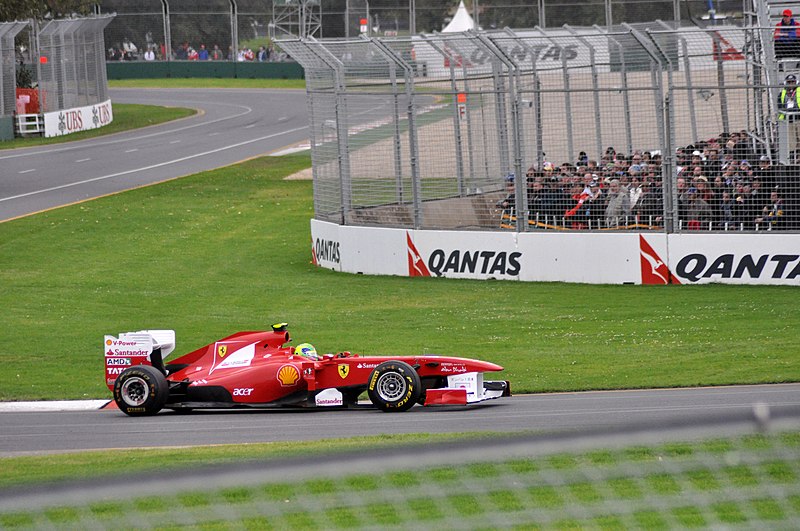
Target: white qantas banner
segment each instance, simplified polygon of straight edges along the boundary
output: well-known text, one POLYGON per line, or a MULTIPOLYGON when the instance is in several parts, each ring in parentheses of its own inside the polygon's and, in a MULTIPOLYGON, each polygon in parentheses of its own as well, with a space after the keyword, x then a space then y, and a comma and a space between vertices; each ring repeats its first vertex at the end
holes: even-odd
POLYGON ((772 232, 756 234, 676 234, 668 236, 669 252, 669 268, 680 283, 685 284, 706 283, 755 284, 776 284, 800 286, 800 235, 772 232))
POLYGON ((86 130, 98 128, 110 124, 113 120, 113 113, 111 100, 107 100, 99 104, 44 113, 44 117, 45 137, 55 137, 86 130))
POLYGON ((765 233, 747 234, 577 233, 540 233, 431 231, 347 226, 312 220, 312 259, 316 265, 338 271, 360 274, 536 281, 557 281, 602 284, 674 284, 719 283, 800 285, 800 234, 765 233))

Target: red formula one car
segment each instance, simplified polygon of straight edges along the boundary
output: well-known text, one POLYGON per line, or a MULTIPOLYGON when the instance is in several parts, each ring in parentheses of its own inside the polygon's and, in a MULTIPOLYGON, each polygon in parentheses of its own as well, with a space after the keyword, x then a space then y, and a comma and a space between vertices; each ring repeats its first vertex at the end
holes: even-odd
POLYGON ((366 391, 372 404, 385 412, 405 411, 418 403, 425 405, 467 405, 511 394, 508 381, 484 381, 482 373, 500 371, 502 367, 493 363, 463 358, 429 355, 392 357, 355 355, 347 352, 319 356, 311 345, 287 346, 290 341, 286 323, 274 324, 271 331, 239 332, 169 361, 163 361, 175 348, 175 333, 171 330, 151 330, 123 333, 117 337, 108 335, 104 339, 106 382, 120 410, 129 415, 153 415, 162 409, 187 410, 204 408, 331 407, 356 407, 361 394, 366 391))

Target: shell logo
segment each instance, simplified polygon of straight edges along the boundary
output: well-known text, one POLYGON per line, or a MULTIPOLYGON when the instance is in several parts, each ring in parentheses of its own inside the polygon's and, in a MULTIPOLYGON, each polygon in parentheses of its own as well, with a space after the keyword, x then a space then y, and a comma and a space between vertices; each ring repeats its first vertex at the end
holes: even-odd
POLYGON ((278 371, 277 376, 278 380, 282 386, 292 386, 296 384, 300 377, 300 374, 298 370, 295 366, 286 364, 282 366, 278 371))
POLYGON ((112 346, 112 342, 109 338, 107 341, 106 339, 106 345, 110 346, 111 344, 112 346))

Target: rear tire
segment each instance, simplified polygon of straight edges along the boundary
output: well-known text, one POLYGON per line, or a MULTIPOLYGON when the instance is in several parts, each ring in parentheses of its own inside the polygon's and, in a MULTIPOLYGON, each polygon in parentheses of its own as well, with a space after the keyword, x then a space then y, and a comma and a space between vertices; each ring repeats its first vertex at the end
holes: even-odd
POLYGON ((416 371, 407 363, 400 361, 387 361, 377 366, 370 375, 368 387, 368 395, 372 403, 378 408, 385 412, 401 412, 406 411, 419 401, 422 393, 422 388, 420 378, 416 371))
POLYGON ((114 400, 121 411, 130 416, 141 416, 154 415, 162 409, 168 399, 169 389, 165 376, 156 368, 148 365, 138 365, 129 368, 122 372, 116 380, 114 386, 114 400))

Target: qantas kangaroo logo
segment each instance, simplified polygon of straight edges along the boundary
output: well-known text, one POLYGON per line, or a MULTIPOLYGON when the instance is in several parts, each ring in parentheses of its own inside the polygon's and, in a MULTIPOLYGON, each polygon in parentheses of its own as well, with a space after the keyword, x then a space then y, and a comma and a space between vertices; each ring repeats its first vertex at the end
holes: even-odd
POLYGON ((408 263, 409 277, 416 277, 420 276, 425 277, 431 277, 430 273, 426 265, 424 260, 416 248, 408 232, 407 233, 408 263))
POLYGON ((640 249, 641 276, 642 284, 680 284, 680 282, 670 271, 668 267, 641 234, 639 235, 640 249))

